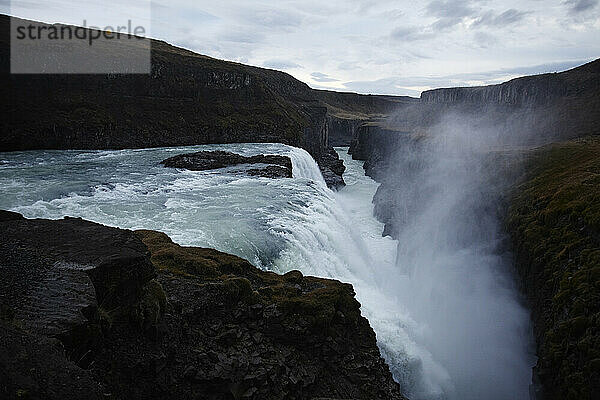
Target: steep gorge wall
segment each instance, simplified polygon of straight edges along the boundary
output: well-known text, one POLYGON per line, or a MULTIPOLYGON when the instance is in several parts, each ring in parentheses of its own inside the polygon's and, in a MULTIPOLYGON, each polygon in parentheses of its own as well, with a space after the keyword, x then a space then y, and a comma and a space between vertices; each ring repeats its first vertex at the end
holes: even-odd
POLYGON ((425 103, 475 103, 480 105, 485 104, 541 105, 553 102, 559 97, 576 96, 593 96, 600 92, 600 82, 597 77, 598 71, 600 67, 598 61, 594 61, 569 71, 518 78, 501 84, 479 87, 465 87, 436 89, 423 92, 420 100, 425 103))
POLYGON ((366 160, 372 156, 389 152, 391 140, 388 136, 404 137, 408 134, 417 138, 440 134, 454 122, 474 132, 481 131, 481 135, 497 134, 497 144, 509 146, 539 146, 558 140, 566 140, 600 133, 600 59, 574 69, 559 73, 518 78, 502 84, 482 87, 445 88, 425 91, 418 100, 398 102, 383 117, 366 119, 354 127, 350 150, 355 158, 366 160))
MULTIPOLYGON (((555 140, 573 139, 584 135, 600 133, 600 128, 597 123, 600 118, 600 59, 568 71, 518 78, 501 84, 482 87, 436 89, 423 92, 421 96, 421 107, 424 114, 446 115, 450 113, 477 117, 476 123, 484 129, 490 127, 503 133, 508 144, 521 145, 543 145, 555 140)), ((434 123, 440 122, 433 119, 434 123)))
MULTIPOLYGON (((151 73, 147 75, 121 75, 107 74, 85 75, 9 75, 10 45, 9 28, 10 18, 0 15, 0 38, 1 72, 4 80, 0 90, 0 97, 5 115, 0 124, 0 151, 43 149, 115 149, 245 142, 276 142, 304 148, 319 162, 324 172, 336 180, 334 186, 343 184, 337 164, 331 157, 328 130, 327 106, 317 98, 316 91, 285 73, 210 58, 154 40, 151 41, 151 73)), ((92 60, 113 56, 134 51, 135 43, 95 44, 92 60)), ((54 60, 60 64, 69 60, 54 60)))
POLYGON ((569 89, 568 85, 560 78, 558 74, 549 74, 531 79, 518 79, 502 84, 490 86, 478 87, 465 87, 436 89, 423 92, 421 96, 421 100, 426 103, 475 103, 482 104, 486 103, 497 104, 546 104, 554 98, 558 96, 567 96, 569 89))
POLYGON ((591 137, 543 147, 527 154, 527 173, 512 190, 506 226, 511 235, 516 256, 516 269, 519 275, 522 288, 530 302, 537 346, 538 361, 533 373, 537 399, 558 400, 595 400, 600 390, 600 137, 591 137))
POLYGON ((363 121, 359 119, 351 119, 336 117, 337 116, 328 115, 327 119, 329 140, 330 145, 334 147, 342 146, 350 146, 352 139, 355 135, 357 130, 363 121))
MULTIPOLYGON (((0 14, 0 68, 4 81, 0 91, 0 96, 5 116, 0 123, 0 151, 43 149, 110 149, 241 142, 277 142, 305 148, 317 161, 330 156, 329 132, 333 127, 335 144, 340 132, 332 122, 334 114, 343 113, 353 119, 356 114, 366 115, 388 111, 398 99, 387 96, 370 96, 314 90, 286 73, 211 58, 155 40, 151 40, 151 73, 147 75, 122 75, 108 74, 86 75, 10 75, 10 17, 0 14)), ((128 53, 138 51, 134 42, 96 43, 89 63, 110 57, 117 62, 128 53)), ((69 61, 58 59, 52 61, 60 65, 69 61)), ((23 21, 44 26, 49 25, 23 21)))

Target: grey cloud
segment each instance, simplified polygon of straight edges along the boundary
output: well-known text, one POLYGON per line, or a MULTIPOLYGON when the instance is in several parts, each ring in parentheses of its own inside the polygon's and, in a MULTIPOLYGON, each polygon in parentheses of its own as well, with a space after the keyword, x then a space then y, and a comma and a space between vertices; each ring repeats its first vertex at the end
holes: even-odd
POLYGON ((399 9, 394 9, 390 10, 386 10, 379 15, 383 18, 390 20, 397 20, 402 18, 405 16, 405 12, 403 10, 399 9))
POLYGON ((428 4, 426 8, 428 15, 440 18, 461 18, 473 15, 476 11, 471 5, 473 2, 469 0, 434 0, 428 4))
POLYGON ((582 59, 584 60, 562 61, 522 67, 511 68, 507 68, 489 72, 486 74, 479 75, 483 78, 486 77, 501 76, 502 74, 519 75, 531 75, 555 72, 559 72, 571 69, 591 61, 591 59, 582 59))
POLYGON ((264 36, 255 32, 249 32, 239 31, 237 32, 233 31, 231 32, 227 32, 219 35, 219 40, 223 41, 239 43, 250 44, 258 43, 263 42, 264 36))
POLYGON ((392 31, 390 36, 394 39, 406 41, 415 41, 428 39, 434 36, 432 32, 427 32, 422 28, 414 26, 398 27, 392 31))
POLYGON ((344 85, 348 90, 360 93, 371 94, 394 95, 409 96, 418 97, 421 92, 401 86, 404 83, 402 79, 397 77, 392 77, 390 78, 385 78, 372 81, 354 81, 345 83, 344 85))
POLYGON ((237 10, 235 14, 238 19, 245 24, 254 26, 258 26, 265 30, 290 31, 300 27, 305 19, 304 14, 296 11, 279 8, 260 6, 249 3, 245 7, 237 10))
POLYGON ((410 56, 413 58, 418 59, 433 59, 433 57, 422 53, 417 51, 409 51, 408 54, 410 56))
POLYGON ((484 48, 488 48, 492 47, 498 43, 498 39, 494 36, 490 34, 483 32, 476 32, 474 35, 475 42, 479 47, 484 48))
POLYGON ((340 63, 337 68, 338 70, 347 71, 356 69, 359 67, 359 63, 355 62, 342 62, 344 63, 340 63))
MULTIPOLYGON (((189 9, 182 9, 172 5, 166 5, 155 1, 151 1, 151 11, 153 24, 175 27, 175 29, 181 30, 183 24, 184 26, 186 21, 193 20, 195 24, 215 23, 221 19, 214 15, 197 8, 189 9)), ((191 27, 186 27, 187 29, 191 29, 191 27)))
MULTIPOLYGON (((453 1, 443 0, 436 0, 429 3, 426 9, 428 15, 433 16, 439 19, 429 27, 436 32, 441 32, 449 29, 461 23, 468 17, 472 17, 476 16, 479 10, 475 8, 475 2, 470 0, 453 1)), ((498 15, 493 11, 488 11, 475 20, 474 26, 494 26, 498 27, 513 24, 523 19, 529 13, 527 12, 514 9, 509 9, 498 15)), ((599 1, 597 0, 578 0, 581 1, 599 1)))
POLYGON ((254 17, 257 23, 266 26, 273 27, 277 26, 286 28, 297 27, 301 25, 302 19, 301 15, 297 13, 290 12, 279 10, 263 10, 256 13, 254 17))
MULTIPOLYGON (((23 9, 32 10, 42 10, 49 7, 46 1, 41 1, 21 0, 17 3, 13 0, 0 0, 0 10, 4 13, 8 13, 12 11, 19 10, 25 10, 23 9)), ((57 7, 50 7, 53 8, 57 7)))
POLYGON ((463 18, 453 17, 451 18, 442 18, 437 21, 431 25, 432 29, 435 31, 443 31, 455 26, 462 22, 463 18))
POLYGON ((579 13, 593 9, 599 2, 599 0, 568 0, 563 3, 568 5, 571 13, 579 13))
POLYGON ((317 82, 323 82, 321 83, 330 82, 336 82, 340 80, 332 78, 328 75, 323 73, 317 72, 313 72, 311 75, 312 79, 316 81, 317 82))
POLYGON ((439 19, 429 27, 434 31, 439 32, 447 30, 459 24, 467 17, 474 15, 478 11, 472 6, 473 2, 472 0, 434 0, 429 3, 426 8, 427 15, 435 17, 439 19))
POLYGON ((534 75, 548 73, 559 72, 571 69, 581 65, 592 60, 577 60, 575 61, 562 61, 536 65, 510 68, 506 68, 495 70, 476 73, 466 73, 449 75, 440 79, 449 82, 453 82, 453 85, 463 85, 470 81, 481 81, 491 83, 495 80, 501 79, 508 76, 521 76, 534 75))
POLYGON ((296 63, 284 60, 276 59, 271 59, 273 60, 268 60, 263 63, 263 67, 277 69, 281 69, 286 70, 284 69, 302 68, 302 66, 296 63))
POLYGON ((474 22, 474 26, 506 26, 517 22, 523 19, 530 12, 521 11, 514 9, 510 9, 500 14, 496 14, 494 11, 489 11, 484 14, 474 22))

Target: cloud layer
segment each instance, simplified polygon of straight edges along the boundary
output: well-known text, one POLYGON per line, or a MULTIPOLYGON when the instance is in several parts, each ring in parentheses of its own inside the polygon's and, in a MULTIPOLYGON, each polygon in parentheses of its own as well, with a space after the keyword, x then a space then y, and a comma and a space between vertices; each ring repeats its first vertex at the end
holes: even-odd
MULTIPOLYGON (((150 22, 152 36, 210 56, 281 70, 290 73, 314 87, 370 93, 418 95, 422 90, 440 86, 469 85, 494 83, 530 72, 552 72, 600 57, 600 13, 599 0, 432 0, 425 1, 391 0, 317 0, 244 1, 238 0, 203 1, 191 0, 135 0, 136 4, 145 3, 152 12, 150 22)), ((107 24, 120 16, 122 7, 112 7, 104 1, 94 0, 83 1, 78 9, 66 0, 29 0, 21 2, 13 1, 12 14, 53 23, 57 21, 75 23, 89 16, 90 3, 104 7, 93 18, 106 18, 107 24)), ((7 11, 8 0, 0 0, 3 11, 7 11)))

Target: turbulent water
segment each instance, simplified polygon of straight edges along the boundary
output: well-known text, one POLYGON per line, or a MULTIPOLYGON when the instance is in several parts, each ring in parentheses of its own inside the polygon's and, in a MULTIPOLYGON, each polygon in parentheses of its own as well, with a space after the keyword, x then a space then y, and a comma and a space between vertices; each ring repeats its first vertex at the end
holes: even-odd
MULTIPOLYGON (((304 274, 339 279, 353 284, 364 313, 377 333, 378 343, 394 374, 406 393, 416 399, 461 399, 483 392, 468 388, 471 384, 465 374, 473 371, 473 365, 487 367, 485 360, 457 357, 458 361, 446 358, 488 342, 485 330, 481 332, 482 343, 478 343, 478 332, 467 335, 468 341, 446 340, 439 327, 454 326, 455 331, 470 329, 461 309, 469 309, 468 301, 479 301, 462 282, 448 281, 436 286, 436 268, 425 267, 418 274, 409 274, 398 255, 398 242, 381 236, 383 226, 373 216, 372 199, 378 185, 364 174, 361 162, 353 161, 342 148, 337 150, 348 168, 344 176, 348 186, 335 193, 326 188, 316 163, 304 150, 277 144, 238 144, 116 151, 44 151, 0 154, 0 208, 19 212, 29 217, 58 219, 68 215, 128 229, 152 229, 166 232, 178 244, 213 248, 241 256, 261 268, 282 272, 299 268, 304 274), (174 155, 197 150, 228 150, 245 155, 264 154, 281 154, 290 156, 293 163, 293 178, 277 180, 248 176, 243 173, 221 170, 195 172, 164 168, 158 162, 174 155), (464 296, 448 295, 455 302, 446 307, 440 306, 449 290, 448 285, 455 285, 455 290, 466 290, 464 296), (450 351, 440 351, 439 346, 454 346, 450 351), (453 317, 457 316, 455 326, 446 322, 453 317), (433 317, 436 306, 442 311, 433 317), (435 327, 436 317, 443 321, 435 327), (435 289, 443 290, 432 296, 435 289)), ((510 319, 497 306, 505 303, 478 304, 479 312, 490 315, 488 322, 502 331, 505 322, 510 319)), ((519 399, 526 390, 528 375, 517 368, 516 374, 524 375, 514 390, 499 388, 499 392, 519 399)), ((455 280, 468 278, 470 263, 456 273, 455 280)), ((475 269, 474 285, 480 283, 475 269)), ((481 357, 489 356, 490 351, 481 351, 481 357)), ((482 382, 471 382, 474 387, 482 386, 482 382)), ((484 386, 491 387, 495 382, 484 382, 484 386)), ((504 368, 512 364, 502 363, 497 367, 504 368)))

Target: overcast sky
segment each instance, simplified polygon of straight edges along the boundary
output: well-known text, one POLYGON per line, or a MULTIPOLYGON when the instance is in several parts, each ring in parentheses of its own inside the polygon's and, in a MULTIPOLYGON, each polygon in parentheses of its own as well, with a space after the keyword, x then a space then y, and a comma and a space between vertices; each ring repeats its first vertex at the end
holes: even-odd
POLYGON ((600 0, 411 0, 279 0, 275 1, 227 0, 165 0, 149 1, 81 0, 75 4, 70 0, 0 0, 1 10, 17 16, 49 22, 62 22, 81 25, 83 19, 95 21, 100 26, 120 23, 130 15, 136 23, 145 25, 154 37, 214 57, 285 71, 313 87, 355 91, 363 93, 419 95, 422 90, 438 87, 497 83, 514 77, 537 73, 561 71, 600 57, 600 0))

